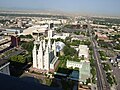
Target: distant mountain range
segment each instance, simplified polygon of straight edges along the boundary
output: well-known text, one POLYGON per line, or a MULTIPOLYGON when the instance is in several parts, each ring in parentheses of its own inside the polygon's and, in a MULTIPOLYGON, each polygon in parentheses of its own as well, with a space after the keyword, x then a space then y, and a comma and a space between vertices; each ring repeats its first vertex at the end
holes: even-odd
POLYGON ((42 10, 37 10, 23 9, 9 8, 0 8, 0 13, 9 14, 39 14, 52 15, 58 15, 69 16, 73 16, 73 17, 77 16, 81 16, 94 17, 108 18, 120 18, 120 16, 111 16, 101 15, 97 15, 87 14, 79 13, 75 12, 77 13, 73 12, 75 13, 71 12, 66 12, 59 10, 44 10, 46 9, 42 10))
POLYGON ((14 14, 41 14, 54 15, 69 15, 71 14, 66 12, 54 10, 37 10, 23 9, 19 9, 5 8, 0 8, 0 13, 14 14))

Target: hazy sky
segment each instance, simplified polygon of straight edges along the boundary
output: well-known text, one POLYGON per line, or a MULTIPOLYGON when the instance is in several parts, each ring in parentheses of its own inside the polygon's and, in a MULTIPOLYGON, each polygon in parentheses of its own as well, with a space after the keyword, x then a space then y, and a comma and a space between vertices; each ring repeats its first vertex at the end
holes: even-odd
POLYGON ((0 0, 0 7, 3 8, 25 9, 31 9, 35 10, 33 9, 42 10, 59 10, 67 12, 70 12, 85 13, 105 15, 107 14, 108 15, 115 15, 120 16, 120 0, 0 0))

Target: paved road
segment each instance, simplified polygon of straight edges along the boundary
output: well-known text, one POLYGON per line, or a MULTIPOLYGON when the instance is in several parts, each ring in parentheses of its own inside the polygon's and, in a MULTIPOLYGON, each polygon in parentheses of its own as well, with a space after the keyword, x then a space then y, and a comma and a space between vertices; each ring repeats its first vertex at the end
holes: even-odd
POLYGON ((97 42, 93 40, 93 45, 94 57, 96 65, 97 75, 97 80, 98 90, 110 90, 110 88, 106 78, 106 75, 103 69, 100 58, 97 48, 96 43, 97 42))
POLYGON ((106 78, 106 75, 101 64, 100 56, 99 55, 97 46, 97 42, 93 37, 92 35, 90 26, 89 25, 89 30, 90 38, 92 42, 93 50, 94 54, 93 52, 94 56, 93 54, 95 60, 97 75, 97 82, 98 90, 110 90, 110 88, 106 78))

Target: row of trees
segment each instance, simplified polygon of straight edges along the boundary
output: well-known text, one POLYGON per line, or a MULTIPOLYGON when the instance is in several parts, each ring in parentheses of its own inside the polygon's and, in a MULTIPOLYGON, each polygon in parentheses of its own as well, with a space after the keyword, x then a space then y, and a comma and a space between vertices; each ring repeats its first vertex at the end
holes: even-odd
POLYGON ((120 50, 120 44, 118 44, 114 46, 114 49, 120 50))
POLYGON ((31 62, 32 58, 31 59, 31 55, 25 55, 27 56, 19 55, 14 55, 16 56, 11 56, 10 59, 10 61, 19 63, 24 64, 28 62, 31 62))
POLYGON ((94 24, 98 24, 99 23, 101 25, 106 25, 110 27, 111 27, 115 24, 120 24, 120 19, 116 19, 104 18, 104 20, 101 20, 101 18, 98 18, 94 20, 93 23, 94 24))
POLYGON ((103 65, 103 69, 107 72, 111 70, 111 68, 109 64, 105 63, 101 64, 103 65))
POLYGON ((101 61, 102 60, 107 60, 106 56, 107 56, 105 52, 103 51, 99 51, 101 61))
POLYGON ((33 38, 32 35, 28 34, 30 35, 20 35, 20 38, 27 38, 32 39, 33 38))
POLYGON ((115 83, 113 78, 111 74, 112 73, 106 73, 107 82, 111 85, 111 86, 115 83))
POLYGON ((90 62, 91 70, 90 71, 92 75, 92 83, 94 83, 95 85, 96 81, 96 71, 94 59, 93 60, 92 56, 91 54, 90 62))
POLYGON ((104 48, 111 48, 112 46, 110 43, 106 42, 103 40, 98 40, 98 45, 104 48))

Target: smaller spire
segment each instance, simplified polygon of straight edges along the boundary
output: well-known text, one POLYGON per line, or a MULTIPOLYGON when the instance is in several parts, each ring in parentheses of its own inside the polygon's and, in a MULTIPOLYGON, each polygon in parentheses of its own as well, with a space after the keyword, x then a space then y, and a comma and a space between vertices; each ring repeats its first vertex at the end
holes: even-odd
POLYGON ((52 45, 52 49, 54 50, 56 46, 56 43, 54 39, 54 43, 52 45))
POLYGON ((36 50, 36 44, 34 44, 33 50, 36 50))
POLYGON ((49 46, 47 45, 45 53, 49 53, 49 46))
POLYGON ((48 46, 50 50, 51 48, 51 40, 52 39, 48 38, 48 46))
POLYGON ((43 39, 43 50, 45 50, 45 39, 43 39))
POLYGON ((42 41, 40 41, 39 50, 42 51, 42 41))
POLYGON ((37 37, 37 41, 40 41, 40 37, 38 35, 37 37))
POLYGON ((56 43, 54 39, 54 42, 52 46, 52 48, 54 51, 54 56, 56 56, 56 43))

